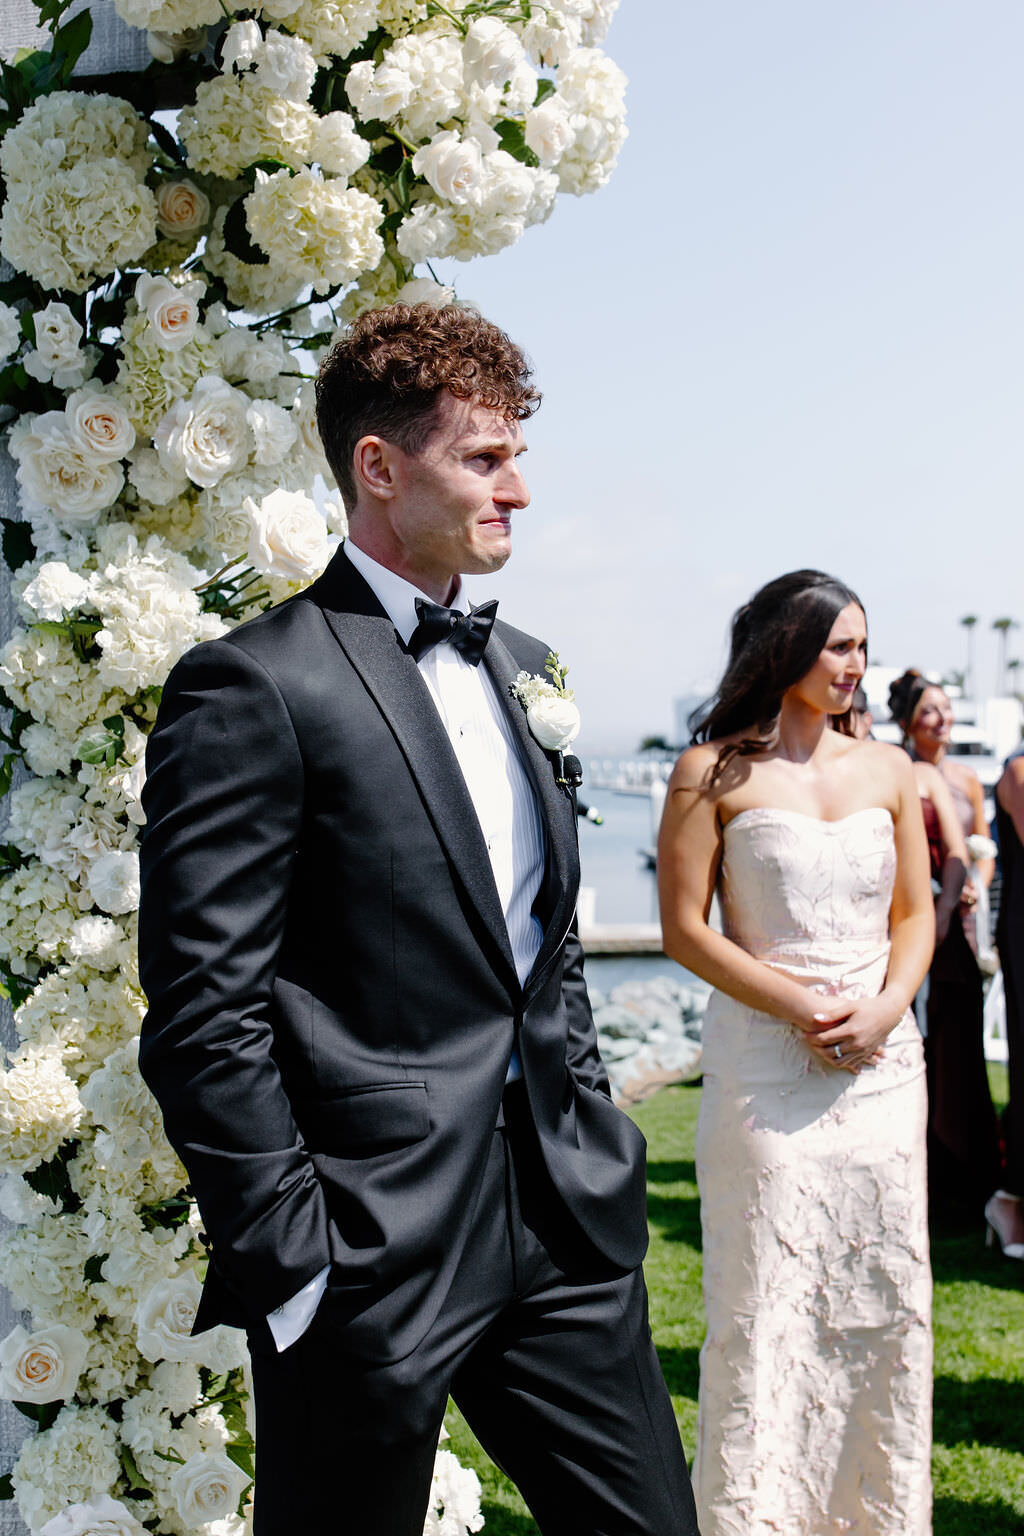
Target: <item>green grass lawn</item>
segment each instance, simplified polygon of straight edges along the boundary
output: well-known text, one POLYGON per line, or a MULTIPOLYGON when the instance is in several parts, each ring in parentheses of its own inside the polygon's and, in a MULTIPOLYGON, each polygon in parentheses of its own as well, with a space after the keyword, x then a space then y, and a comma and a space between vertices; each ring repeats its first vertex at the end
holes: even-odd
MULTIPOLYGON (((1024 1266, 984 1248, 981 1226, 968 1230, 935 1232, 932 1243, 935 1295, 934 1536, 1021 1536, 1024 1531, 1024 1266)), ((652 1241, 646 1265, 654 1335, 688 1454, 692 1457, 695 1435, 699 1351, 703 1330, 700 1284, 700 1223, 693 1157, 699 1087, 667 1088, 633 1113, 648 1139, 648 1207, 652 1241)), ((491 1464, 454 1407, 447 1416, 452 1448, 481 1475, 486 1536, 537 1536, 537 1528, 515 1490, 491 1464)), ((994 1098, 1005 1095, 1005 1072, 993 1071, 994 1098)))

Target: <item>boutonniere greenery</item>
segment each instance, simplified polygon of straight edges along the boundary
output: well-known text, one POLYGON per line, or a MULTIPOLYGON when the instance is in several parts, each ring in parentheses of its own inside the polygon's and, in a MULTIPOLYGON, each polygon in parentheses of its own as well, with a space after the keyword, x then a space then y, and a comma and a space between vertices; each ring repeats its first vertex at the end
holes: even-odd
POLYGON ((582 782, 582 772, 576 757, 565 758, 564 754, 579 733, 581 721, 573 690, 567 687, 566 680, 569 668, 560 664, 557 652, 548 652, 545 666, 547 677, 520 671, 509 690, 525 710, 529 730, 542 749, 558 753, 558 782, 565 785, 575 785, 582 782))

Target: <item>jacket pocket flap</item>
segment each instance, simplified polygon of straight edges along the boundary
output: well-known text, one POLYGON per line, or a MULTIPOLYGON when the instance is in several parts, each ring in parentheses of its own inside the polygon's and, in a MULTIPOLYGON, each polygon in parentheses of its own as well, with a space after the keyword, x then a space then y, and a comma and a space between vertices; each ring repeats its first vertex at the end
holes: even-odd
POLYGON ((307 1120, 314 1149, 328 1154, 349 1151, 382 1151, 407 1145, 426 1138, 430 1125, 426 1085, 416 1081, 373 1085, 352 1089, 330 1098, 317 1099, 309 1103, 303 1118, 307 1120))

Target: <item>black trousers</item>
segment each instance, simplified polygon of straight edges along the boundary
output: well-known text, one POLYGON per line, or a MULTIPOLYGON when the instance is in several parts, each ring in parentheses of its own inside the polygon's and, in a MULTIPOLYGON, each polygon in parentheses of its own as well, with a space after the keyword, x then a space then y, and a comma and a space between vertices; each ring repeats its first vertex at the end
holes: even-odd
POLYGON ((257 1441, 255 1536, 422 1536, 435 1450, 450 1392, 486 1450, 519 1488, 545 1536, 697 1536, 693 1497, 671 1404, 652 1343, 643 1273, 603 1273, 596 1258, 581 1274, 577 1236, 551 1188, 514 1088, 493 1141, 473 1233, 462 1264, 436 1323, 410 1357, 379 1367, 350 1357, 323 1304, 306 1334, 280 1355, 262 1333, 251 1337, 257 1441))

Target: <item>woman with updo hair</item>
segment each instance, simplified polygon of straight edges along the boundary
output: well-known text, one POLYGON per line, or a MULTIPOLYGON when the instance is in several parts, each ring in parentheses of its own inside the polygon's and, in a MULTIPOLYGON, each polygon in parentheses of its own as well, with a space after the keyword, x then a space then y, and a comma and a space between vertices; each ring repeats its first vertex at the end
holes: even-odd
POLYGON ((695 1488, 702 1536, 768 1536, 780 1532, 870 1531, 873 1536, 926 1536, 930 1531, 931 1334, 925 1163, 926 1101, 922 1041, 909 1007, 931 957, 934 928, 926 843, 912 767, 901 749, 851 735, 850 707, 867 663, 864 607, 849 586, 821 572, 801 569, 766 585, 734 617, 728 667, 670 781, 657 854, 665 952, 715 987, 705 1018, 697 1162, 702 1214, 707 1332, 702 1352, 695 1488), (716 888, 722 915, 721 933, 708 922, 716 888))
POLYGON ((989 836, 981 784, 969 767, 948 757, 953 714, 947 693, 915 669, 909 669, 890 686, 889 703, 915 767, 934 880, 942 885, 936 900, 936 947, 928 978, 925 1051, 929 1095, 928 1152, 930 1206, 934 1217, 954 1218, 963 1213, 978 1220, 1000 1181, 998 1126, 988 1084, 983 1039, 983 979, 977 963, 978 942, 975 927, 976 883, 992 878, 993 860, 963 861, 959 894, 949 869, 962 863, 967 838, 989 836))

